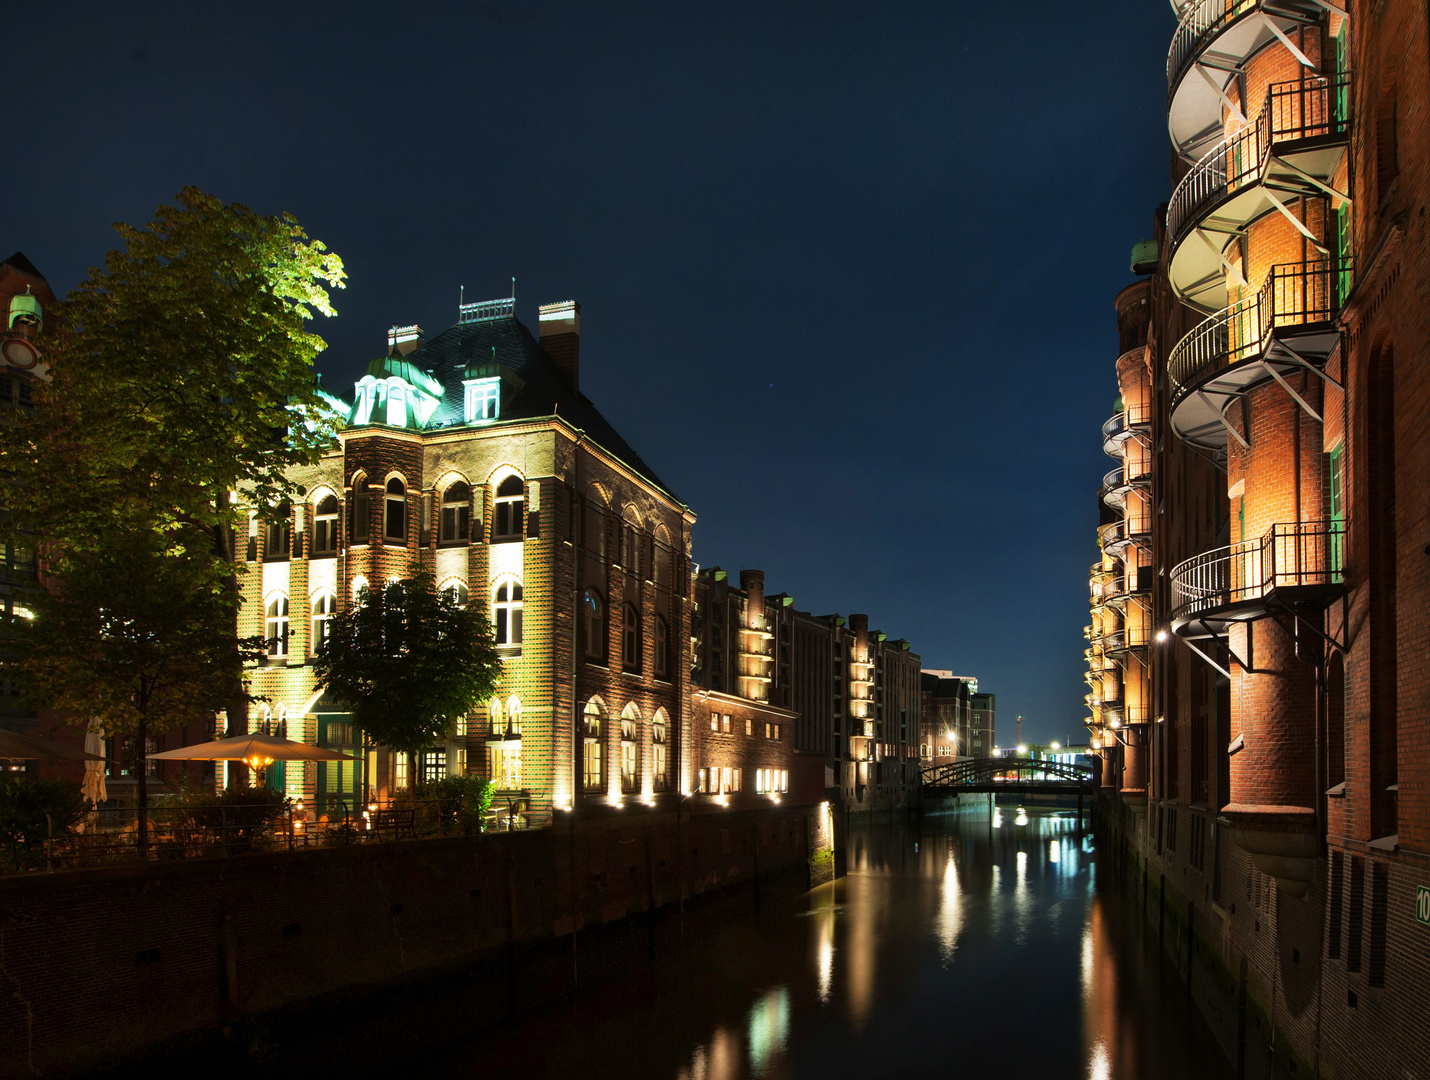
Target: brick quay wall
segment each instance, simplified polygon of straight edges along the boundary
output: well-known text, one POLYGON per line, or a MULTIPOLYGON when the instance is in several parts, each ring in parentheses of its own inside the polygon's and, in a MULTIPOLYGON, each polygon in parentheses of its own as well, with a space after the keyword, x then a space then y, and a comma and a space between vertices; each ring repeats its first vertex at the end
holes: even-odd
POLYGON ((418 840, 32 875, 0 880, 0 1078, 105 1066, 187 1037, 202 1037, 333 994, 355 993, 428 976, 471 974, 490 985, 493 1019, 573 991, 577 977, 578 938, 607 941, 603 963, 582 968, 583 981, 621 965, 609 943, 644 954, 643 934, 610 934, 619 925, 648 923, 653 953, 661 923, 686 905, 705 906, 735 892, 748 894, 748 902, 794 896, 829 877, 833 822, 822 806, 636 815, 613 813, 534 831, 418 840))

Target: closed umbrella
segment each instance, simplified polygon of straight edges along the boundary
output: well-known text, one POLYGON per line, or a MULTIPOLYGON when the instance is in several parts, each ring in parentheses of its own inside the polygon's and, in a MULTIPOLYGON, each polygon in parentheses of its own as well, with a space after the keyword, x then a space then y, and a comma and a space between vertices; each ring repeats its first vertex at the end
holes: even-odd
POLYGON ((103 758, 103 736, 99 730, 92 728, 86 733, 85 744, 85 752, 94 756, 94 760, 87 760, 85 764, 85 774, 82 786, 82 793, 96 806, 107 799, 107 788, 105 776, 105 762, 103 758))
POLYGON ((102 761, 97 755, 82 751, 60 746, 38 738, 0 728, 0 759, 56 761, 88 761, 97 758, 102 761))
POLYGON ((150 755, 152 760, 226 760, 243 761, 252 769, 261 782, 263 770, 275 761, 284 760, 345 761, 358 759, 328 749, 260 733, 253 733, 183 747, 150 755))

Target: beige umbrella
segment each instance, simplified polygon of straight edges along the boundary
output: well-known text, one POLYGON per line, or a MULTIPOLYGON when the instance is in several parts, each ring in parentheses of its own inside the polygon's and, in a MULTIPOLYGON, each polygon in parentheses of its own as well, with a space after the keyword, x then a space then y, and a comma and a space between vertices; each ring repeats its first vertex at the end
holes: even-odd
POLYGON ((59 746, 42 739, 0 728, 0 759, 21 760, 66 761, 89 761, 94 759, 103 760, 96 755, 87 752, 59 746))
POLYGON ((82 794, 96 806, 107 799, 107 786, 105 776, 105 762, 103 756, 104 743, 102 734, 97 728, 91 728, 86 735, 84 748, 86 753, 93 755, 93 760, 85 760, 85 774, 82 785, 82 794))
POLYGON ((243 761, 252 769, 261 782, 263 770, 275 761, 282 760, 346 761, 357 759, 328 749, 260 733, 253 733, 183 747, 150 755, 150 760, 224 760, 243 761))

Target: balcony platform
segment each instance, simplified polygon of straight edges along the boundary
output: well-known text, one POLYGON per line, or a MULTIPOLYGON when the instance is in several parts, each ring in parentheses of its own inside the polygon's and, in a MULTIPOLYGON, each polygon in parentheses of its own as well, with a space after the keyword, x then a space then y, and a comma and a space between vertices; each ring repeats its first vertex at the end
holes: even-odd
POLYGON ((1178 153, 1189 162, 1196 161, 1222 138, 1223 96, 1241 73, 1248 59, 1279 38, 1272 26, 1291 37, 1299 26, 1318 23, 1326 10, 1311 0, 1279 0, 1275 2, 1240 0, 1195 0, 1185 9, 1171 43, 1167 62, 1169 135, 1178 153))
POLYGON ((1228 305, 1227 280, 1233 248, 1248 226, 1302 196, 1322 197, 1334 191, 1333 182, 1347 154, 1349 74, 1273 85, 1253 122, 1230 138, 1219 141, 1179 182, 1168 204, 1167 227, 1170 239, 1169 284, 1182 302, 1210 314, 1228 305))
POLYGON ((1172 429, 1184 441, 1222 455, 1230 439, 1243 440, 1228 418, 1229 407, 1238 398, 1263 385, 1309 369, 1318 375, 1340 340, 1340 329, 1335 321, 1350 280, 1349 264, 1315 263, 1274 266, 1258 292, 1212 316, 1189 332, 1172 350, 1167 369, 1173 392, 1170 417, 1172 429))

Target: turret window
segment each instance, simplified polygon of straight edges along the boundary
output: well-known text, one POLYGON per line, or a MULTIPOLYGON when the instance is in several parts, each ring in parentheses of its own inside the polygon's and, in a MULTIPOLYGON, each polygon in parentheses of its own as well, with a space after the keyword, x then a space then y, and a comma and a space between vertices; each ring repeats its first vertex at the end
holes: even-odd
POLYGON ((388 543, 405 544, 407 525, 405 485, 402 480, 393 477, 386 485, 384 524, 384 540, 388 543))
POLYGON ((520 477, 514 475, 508 477, 498 486, 494 504, 493 539, 511 539, 520 538, 524 531, 524 484, 520 477))

